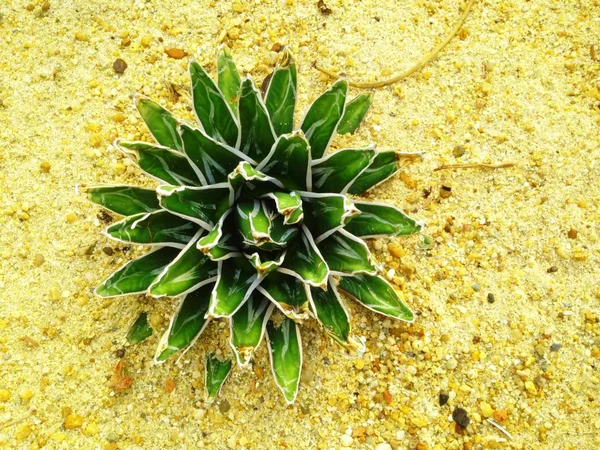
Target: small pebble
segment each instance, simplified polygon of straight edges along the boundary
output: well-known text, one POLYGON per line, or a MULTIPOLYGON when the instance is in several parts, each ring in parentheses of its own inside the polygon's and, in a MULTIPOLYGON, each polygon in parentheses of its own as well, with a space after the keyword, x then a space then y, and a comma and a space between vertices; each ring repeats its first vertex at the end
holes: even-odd
POLYGON ((79 428, 82 426, 83 422, 83 418, 81 416, 72 413, 68 415, 67 416, 64 423, 64 428, 67 429, 74 429, 79 428))
POLYGON ((449 394, 445 392, 440 392, 439 397, 439 405, 442 406, 446 405, 449 399, 449 394))
POLYGON ((472 289, 476 292, 480 291, 480 285, 478 283, 474 283, 473 285, 472 283, 472 289))
POLYGON ((576 239, 578 235, 578 234, 577 230, 573 229, 570 229, 567 234, 567 236, 571 239, 576 239))
POLYGON ((481 413, 485 418, 489 418, 493 416, 494 412, 494 411, 490 404, 486 402, 481 402, 479 406, 480 408, 481 413))
POLYGON ((558 267, 556 266, 551 266, 551 267, 547 269, 547 273, 554 273, 558 271, 558 267))
POLYGON ((558 351, 562 346, 561 344, 557 343, 552 343, 550 347, 551 351, 558 351))
POLYGON ((441 198, 448 198, 452 195, 452 191, 451 187, 445 186, 441 186, 440 189, 439 194, 441 198))
POLYGON ((386 442, 385 442, 378 444, 375 448, 375 450, 392 450, 392 449, 391 445, 386 442))
POLYGON ((457 158, 458 158, 462 157, 465 153, 465 149, 464 146, 460 145, 456 145, 453 151, 453 156, 457 158))
POLYGON ((104 247, 102 250, 106 255, 111 256, 114 254, 114 250, 110 247, 104 247))
POLYGON ((37 267, 41 266, 45 261, 45 259, 43 255, 38 253, 34 256, 33 265, 37 267))
POLYGON ((113 64, 113 68, 116 73, 121 74, 127 69, 127 64, 123 59, 119 58, 115 60, 113 64))
POLYGON ((165 50, 165 54, 166 53, 168 57, 175 59, 181 59, 185 57, 187 53, 183 50, 176 48, 172 48, 165 50))
POLYGON ((45 161, 40 164, 40 170, 43 172, 47 173, 49 172, 51 168, 51 164, 49 162, 45 161))
POLYGON ((121 348, 116 351, 116 356, 119 358, 123 358, 125 355, 125 349, 121 348))
POLYGON ((350 435, 346 434, 344 434, 343 436, 342 434, 341 441, 340 439, 342 445, 346 447, 348 447, 352 444, 353 440, 353 439, 350 435))
POLYGON ((227 399, 225 399, 220 402, 219 403, 219 410, 222 414, 226 414, 231 408, 231 406, 227 399))
POLYGON ((89 39, 88 35, 85 33, 80 31, 76 31, 78 32, 75 32, 75 39, 78 41, 88 41, 89 39))
POLYGON ((494 294, 490 293, 488 293, 487 298, 488 303, 493 304, 495 302, 495 298, 494 294))
POLYGON ((462 408, 458 407, 457 406, 452 413, 452 417, 455 422, 464 428, 468 426, 470 422, 470 417, 469 419, 467 412, 462 408))
POLYGON ((525 384, 525 388, 528 393, 532 395, 536 395, 537 393, 537 389, 535 385, 532 381, 526 381, 525 384))

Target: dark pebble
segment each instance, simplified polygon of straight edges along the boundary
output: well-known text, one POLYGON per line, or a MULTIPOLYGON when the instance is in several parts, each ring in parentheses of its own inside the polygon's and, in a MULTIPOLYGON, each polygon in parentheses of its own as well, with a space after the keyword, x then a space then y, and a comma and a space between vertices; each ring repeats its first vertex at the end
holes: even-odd
POLYGON ((469 419, 467 412, 462 408, 458 407, 457 406, 452 413, 452 417, 455 422, 464 428, 468 426, 470 422, 470 417, 469 419))
POLYGON ((448 393, 444 392, 440 392, 439 397, 439 405, 442 406, 446 405, 449 399, 449 397, 448 393))
POLYGON ((231 406, 227 399, 223 400, 219 403, 219 411, 223 414, 227 413, 230 410, 231 406))
POLYGON ((448 186, 442 185, 440 188, 439 194, 441 198, 449 198, 452 194, 452 188, 448 186))
POLYGON ((123 358, 125 355, 125 350, 123 348, 116 350, 116 356, 119 358, 123 358))
POLYGON ((554 266, 551 266, 551 267, 547 269, 547 273, 554 273, 558 271, 558 267, 554 266))
POLYGON ((562 346, 561 344, 557 343, 553 343, 552 345, 551 343, 550 349, 553 351, 558 351, 562 346))
POLYGON ((98 211, 97 218, 100 220, 105 223, 109 223, 113 221, 113 217, 107 212, 105 210, 101 210, 99 213, 98 211))
POLYGON ((110 247, 104 247, 102 250, 106 255, 111 256, 114 254, 114 250, 110 247))
POLYGON ((479 343, 481 341, 481 337, 477 335, 473 337, 472 342, 475 344, 479 343))
POLYGON ((488 303, 493 304, 495 302, 495 298, 494 294, 490 293, 488 293, 487 298, 488 303))
POLYGON ((116 73, 121 74, 125 71, 127 67, 127 64, 123 59, 119 58, 115 60, 113 64, 113 68, 116 73))

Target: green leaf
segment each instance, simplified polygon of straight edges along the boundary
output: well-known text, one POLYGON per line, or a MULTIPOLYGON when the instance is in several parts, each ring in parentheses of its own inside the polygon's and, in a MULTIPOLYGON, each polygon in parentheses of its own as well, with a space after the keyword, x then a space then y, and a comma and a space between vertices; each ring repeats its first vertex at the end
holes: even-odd
POLYGON ((301 128, 310 144, 313 160, 321 158, 327 151, 341 118, 344 113, 346 96, 348 85, 345 80, 340 80, 336 82, 311 105, 302 123, 301 128))
POLYGON ((157 188, 161 207, 175 215, 196 223, 207 230, 211 230, 221 217, 229 208, 233 201, 233 195, 230 187, 228 183, 219 183, 209 186, 197 187, 177 186, 179 187, 165 185, 157 188))
POLYGON ((232 147, 237 147, 239 136, 239 129, 232 111, 227 102, 217 87, 214 82, 204 70, 201 65, 192 60, 189 67, 192 89, 192 101, 196 115, 206 134, 217 141, 227 144, 232 147))
POLYGON ((274 306, 268 299, 261 295, 253 294, 235 314, 230 319, 230 337, 229 342, 236 358, 237 362, 240 367, 247 367, 256 348, 259 346, 264 334, 267 321, 271 315, 274 306))
POLYGON ((407 235, 419 232, 422 228, 422 224, 407 216, 399 209, 382 203, 368 202, 355 202, 354 205, 360 210, 361 214, 353 218, 345 227, 345 229, 356 236, 363 237, 372 237, 384 235, 407 235))
POLYGON ((217 59, 218 77, 218 85, 226 101, 229 105, 233 113, 237 115, 237 104, 239 96, 241 81, 238 71, 232 58, 230 50, 226 46, 222 46, 219 50, 217 59))
POLYGON ((205 394, 207 398, 207 402, 211 403, 216 396, 217 396, 226 380, 231 372, 232 366, 232 360, 228 359, 221 361, 214 353, 207 356, 205 368, 205 394))
POLYGON ((290 319, 286 317, 278 328, 272 321, 268 321, 267 330, 271 364, 274 377, 276 383, 282 392, 287 403, 292 405, 297 395, 302 365, 302 353, 300 333, 296 324, 290 319))
POLYGON ((277 179, 266 175, 256 170, 252 165, 244 161, 239 163, 235 169, 228 177, 228 181, 232 188, 236 194, 236 198, 253 198, 285 188, 277 179))
POLYGON ((156 363, 163 362, 174 354, 183 349, 189 349, 204 330, 209 322, 205 317, 208 307, 213 284, 207 284, 192 292, 184 296, 177 310, 172 317, 168 328, 162 337, 158 345, 154 360, 156 363))
POLYGON ((158 199, 155 190, 123 185, 107 185, 105 186, 97 186, 81 187, 81 190, 86 193, 89 200, 115 213, 126 216, 155 211, 160 209, 158 199))
POLYGON ((335 285, 330 277, 328 284, 327 290, 311 288, 311 305, 314 315, 317 320, 324 328, 327 334, 340 344, 353 353, 362 354, 365 349, 364 343, 351 335, 351 327, 348 314, 338 293, 335 285))
POLYGON ((260 247, 261 243, 270 242, 270 237, 269 232, 271 225, 271 216, 267 208, 265 203, 258 200, 248 200, 239 202, 236 206, 236 217, 239 230, 244 239, 244 245, 254 247, 260 247))
POLYGON ((257 288, 261 293, 277 306, 282 313, 294 321, 300 322, 309 318, 309 303, 308 286, 296 277, 290 276, 280 272, 273 272, 266 277, 257 288))
POLYGON ((216 281, 217 275, 217 263, 212 261, 195 247, 202 232, 198 232, 172 263, 168 265, 152 284, 149 288, 149 294, 154 297, 173 296, 184 294, 195 290, 205 285, 216 281))
POLYGON ((378 152, 370 164, 358 177, 352 184, 348 191, 351 194, 358 195, 388 179, 397 172, 398 168, 396 162, 396 153, 392 151, 388 151, 384 152, 378 152))
POLYGON ((353 275, 357 273, 367 273, 373 275, 377 274, 377 268, 368 248, 364 241, 358 238, 344 230, 340 229, 319 243, 318 247, 330 270, 334 274, 340 275, 344 274, 353 275))
POLYGON ((360 94, 357 96, 347 104, 343 115, 337 128, 337 132, 340 134, 346 134, 351 133, 353 134, 360 125, 373 101, 373 95, 369 93, 370 94, 360 94))
POLYGON ((219 267, 217 282, 211 296, 211 301, 208 313, 208 317, 230 317, 239 309, 252 293, 260 280, 254 268, 245 257, 235 257, 227 260, 218 262, 219 267))
POLYGON ((183 141, 184 151, 191 162, 193 168, 203 185, 210 185, 227 181, 229 175, 239 163, 247 157, 237 150, 221 143, 207 136, 203 131, 193 128, 183 123, 180 128, 183 141))
POLYGON ((410 322, 414 320, 413 312, 405 305, 399 294, 387 281, 380 277, 364 274, 347 277, 341 277, 339 283, 339 288, 357 300, 369 309, 381 314, 405 321, 410 322))
POLYGON ((293 241, 288 248, 284 262, 278 270, 283 273, 294 276, 307 283, 312 286, 319 287, 325 287, 329 271, 327 265, 317 247, 310 232, 306 226, 302 226, 302 232, 299 238, 293 241))
POLYGON ((252 79, 248 78, 242 82, 240 99, 239 104, 239 117, 241 128, 241 139, 240 150, 255 161, 260 162, 270 151, 275 141, 275 134, 265 106, 257 89, 252 79))
POLYGON ((315 237, 315 242, 319 242, 337 230, 343 227, 354 216, 360 212, 353 206, 352 202, 343 195, 301 192, 301 196, 303 201, 304 221, 315 237))
POLYGON ((152 335, 153 331, 148 322, 146 312, 141 312, 128 331, 126 338, 128 342, 132 345, 138 344, 146 339, 152 335))
POLYGON ((288 193, 284 192, 273 192, 264 195, 264 197, 273 199, 275 201, 276 209, 280 215, 284 216, 284 224, 289 225, 295 224, 303 219, 302 201, 300 195, 296 192, 292 192, 288 193))
POLYGON ((95 290, 95 294, 104 298, 131 294, 144 293, 155 279, 174 258, 179 254, 180 250, 170 247, 162 247, 129 262, 112 274, 100 285, 95 290))
POLYGON ((180 136, 177 130, 178 122, 176 118, 167 110, 155 102, 139 94, 134 97, 135 104, 150 132, 156 141, 161 145, 172 149, 181 152, 183 147, 180 136))
POLYGON ((114 145, 131 159, 146 173, 154 179, 174 185, 201 185, 200 181, 197 176, 188 159, 180 153, 168 148, 142 142, 130 142, 117 140, 114 145))
POLYGON ((368 149, 344 149, 335 152, 317 161, 313 161, 312 172, 312 183, 313 191, 325 193, 338 193, 345 194, 353 183, 365 168, 367 168, 375 155, 375 151, 368 149))
POLYGON ((285 247, 296 238, 299 232, 299 228, 294 225, 285 225, 285 217, 277 213, 278 214, 274 214, 269 232, 270 236, 270 240, 269 245, 263 245, 262 247, 268 250, 272 250, 285 247))
POLYGON ((257 167, 257 170, 274 177, 282 183, 286 189, 293 190, 303 190, 310 189, 311 179, 311 174, 310 170, 311 158, 308 143, 299 130, 293 133, 280 136, 269 153, 257 167))
POLYGON ((292 132, 294 124, 294 113, 296 102, 297 78, 297 70, 290 51, 286 48, 280 54, 280 60, 278 66, 272 74, 265 97, 265 101, 275 132, 278 136, 283 134, 292 132))
POLYGON ((256 270, 259 277, 265 277, 269 274, 275 270, 282 264, 285 257, 285 250, 282 253, 278 255, 274 252, 255 252, 250 255, 246 254, 245 255, 251 263, 256 270))
POLYGON ((163 210, 159 210, 151 213, 143 213, 130 216, 107 227, 104 234, 108 237, 122 242, 151 245, 166 245, 178 248, 183 248, 190 240, 198 230, 197 225, 177 216, 175 216, 163 210))

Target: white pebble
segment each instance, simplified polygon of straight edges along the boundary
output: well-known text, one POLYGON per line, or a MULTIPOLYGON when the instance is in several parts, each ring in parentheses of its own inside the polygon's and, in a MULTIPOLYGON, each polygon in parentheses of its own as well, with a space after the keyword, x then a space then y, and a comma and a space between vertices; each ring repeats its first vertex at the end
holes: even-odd
POLYGON ((378 444, 375 448, 375 450, 392 450, 392 449, 391 445, 385 442, 378 444))
POLYGON ((350 446, 352 443, 353 439, 350 435, 346 434, 345 434, 341 436, 341 444, 346 447, 350 446))

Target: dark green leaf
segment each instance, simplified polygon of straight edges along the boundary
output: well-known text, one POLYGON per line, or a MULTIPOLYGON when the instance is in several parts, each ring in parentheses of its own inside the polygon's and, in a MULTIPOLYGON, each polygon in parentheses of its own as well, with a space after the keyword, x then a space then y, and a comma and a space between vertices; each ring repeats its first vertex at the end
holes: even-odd
POLYGON ((142 213, 148 213, 160 209, 159 202, 155 190, 123 185, 115 186, 98 186, 82 187, 81 190, 87 194, 89 200, 102 206, 107 209, 120 215, 129 216, 142 213))
POLYGON ((124 242, 151 245, 167 245, 178 248, 183 248, 190 240, 198 230, 197 225, 177 216, 175 216, 163 210, 150 213, 137 214, 126 218, 109 226, 104 232, 107 237, 124 242))
POLYGON ((172 186, 161 186, 156 189, 160 197, 160 205, 171 213, 198 224, 207 230, 211 230, 221 217, 229 208, 233 201, 231 187, 226 183, 220 183, 212 185, 200 187, 172 186))
POLYGON ((269 231, 271 226, 271 215, 264 202, 257 200, 240 201, 236 206, 236 217, 239 230, 243 237, 245 246, 258 247, 263 243, 270 241, 269 231))
POLYGON ((247 162, 243 161, 236 168, 228 177, 228 181, 232 188, 236 194, 236 198, 253 198, 282 189, 283 185, 276 179, 266 175, 256 170, 252 165, 247 162))
POLYGON ((177 310, 172 317, 169 326, 167 330, 159 342, 155 357, 155 362, 162 362, 182 349, 189 348, 204 330, 209 321, 205 317, 208 307, 213 284, 207 284, 192 292, 186 295, 181 302, 177 310))
POLYGON ((396 162, 396 153, 392 151, 378 152, 370 164, 358 177, 352 184, 348 191, 350 194, 359 195, 369 189, 391 177, 398 169, 396 162))
POLYGON ((278 328, 271 320, 267 324, 268 341, 270 352, 270 359, 273 373, 276 383, 282 392, 288 404, 292 404, 296 398, 299 384, 302 365, 302 353, 300 333, 296 324, 290 319, 286 317, 278 328))
POLYGON ((354 133, 360 125, 373 101, 373 94, 360 94, 347 104, 343 115, 337 128, 337 132, 340 134, 354 133))
POLYGON ((377 269, 365 242, 342 229, 340 229, 319 243, 318 247, 331 272, 335 274, 345 274, 368 273, 372 275, 376 275, 377 269))
POLYGON ((332 194, 322 194, 302 192, 301 195, 303 201, 304 221, 315 237, 317 243, 345 225, 354 216, 360 212, 353 205, 344 195, 332 194))
POLYGON ((239 309, 252 293, 257 285, 260 281, 255 269, 245 257, 234 257, 226 260, 218 262, 219 268, 217 283, 212 293, 210 306, 208 313, 209 317, 229 317, 239 309))
POLYGON ((195 113, 206 134, 217 141, 227 144, 232 147, 237 147, 239 130, 232 111, 227 102, 213 81, 204 70, 201 65, 194 61, 189 65, 192 89, 192 99, 195 113))
POLYGON ((228 359, 221 361, 214 353, 207 356, 205 368, 205 393, 209 404, 217 396, 230 373, 232 368, 232 360, 228 359))
POLYGON ((146 312, 142 312, 137 318, 129 330, 126 337, 127 341, 132 345, 134 345, 143 341, 152 335, 153 331, 148 322, 146 312))
POLYGON ((218 85, 225 99, 231 108, 232 112, 237 115, 237 104, 239 96, 241 81, 238 71, 232 58, 230 50, 226 46, 222 46, 219 51, 217 60, 218 74, 218 85))
POLYGON ((259 277, 264 277, 266 276, 275 270, 282 264, 285 257, 285 251, 278 255, 276 252, 255 252, 250 255, 246 254, 245 255, 251 263, 256 270, 259 277))
POLYGON ((184 151, 192 163, 197 176, 201 181, 204 186, 227 181, 229 175, 246 156, 233 148, 227 146, 207 136, 203 131, 193 128, 183 123, 180 128, 183 141, 184 151))
POLYGON ((312 183, 313 191, 325 193, 338 193, 345 194, 354 181, 365 168, 369 165, 375 154, 375 150, 363 149, 344 149, 335 152, 318 161, 313 162, 312 171, 312 183))
POLYGON ((286 189, 293 190, 303 190, 310 189, 311 177, 310 169, 311 159, 308 143, 300 131, 293 132, 295 133, 280 136, 269 153, 257 167, 257 170, 274 177, 282 183, 286 189))
POLYGON ((174 258, 179 254, 180 250, 172 247, 162 247, 129 262, 111 275, 99 286, 95 290, 96 295, 103 297, 110 297, 145 292, 153 281, 174 258))
POLYGON ((280 61, 270 79, 265 101, 275 132, 278 136, 283 134, 292 132, 294 124, 294 113, 296 102, 297 76, 296 66, 290 51, 286 48, 280 54, 280 61))
POLYGON ((411 322, 415 319, 412 311, 405 305, 398 292, 394 290, 390 284, 381 277, 363 274, 347 277, 341 277, 339 283, 339 288, 357 300, 369 309, 381 314, 405 321, 411 322))
POLYGON ((326 153, 328 149, 337 127, 344 112, 346 96, 348 86, 346 80, 340 80, 335 83, 311 105, 302 123, 301 128, 310 144, 311 151, 313 160, 321 158, 326 153))
POLYGON ((185 248, 181 252, 173 262, 166 267, 156 280, 149 288, 149 292, 153 297, 171 296, 175 296, 196 290, 202 286, 216 281, 218 269, 217 263, 212 261, 199 250, 195 247, 200 236, 198 232, 185 248))
POLYGON ((327 334, 343 346, 352 352, 360 354, 364 351, 364 344, 359 340, 351 335, 351 327, 348 314, 340 298, 336 287, 330 278, 328 282, 327 290, 311 288, 311 305, 316 319, 324 328, 327 334))
POLYGON ((258 163, 269 153, 275 141, 275 134, 265 106, 256 87, 251 79, 247 78, 242 82, 241 89, 241 94, 239 104, 239 117, 241 128, 241 139, 240 150, 258 163))
POLYGON ((345 227, 345 229, 356 236, 363 237, 371 237, 383 235, 409 235, 418 232, 422 229, 422 225, 404 214, 402 211, 395 207, 380 203, 358 202, 353 203, 360 210, 361 214, 353 218, 345 227))
POLYGON ((236 357, 238 364, 242 367, 247 367, 255 350, 259 345, 263 337, 267 321, 271 315, 274 306, 268 299, 261 295, 256 294, 251 295, 244 305, 230 318, 230 345, 236 357))
POLYGON ((257 289, 277 306, 279 310, 292 320, 300 322, 308 318, 309 306, 308 286, 296 277, 290 276, 277 271, 268 275, 257 288, 257 289))
POLYGON ((287 250, 286 258, 278 271, 297 277, 312 286, 319 287, 325 287, 329 271, 326 263, 317 248, 309 230, 303 225, 300 237, 292 242, 287 250))
POLYGON ((137 108, 140 113, 150 132, 157 142, 161 145, 178 151, 182 151, 182 144, 181 139, 177 130, 178 123, 174 116, 167 110, 158 104, 151 100, 138 94, 134 98, 137 108))
POLYGON ((298 223, 303 218, 302 201, 300 195, 296 192, 284 193, 286 192, 274 192, 266 194, 265 196, 274 200, 278 213, 284 216, 284 224, 289 225, 298 223))
POLYGON ((134 142, 118 141, 114 143, 121 151, 137 163, 140 168, 154 179, 174 185, 201 185, 200 181, 197 176, 188 159, 180 153, 168 148, 142 142, 134 142))

